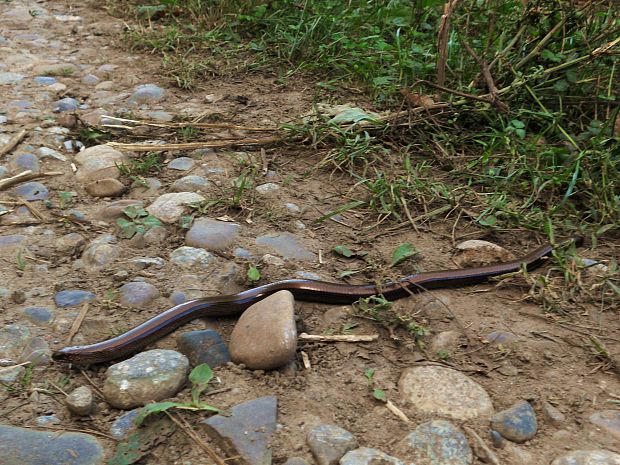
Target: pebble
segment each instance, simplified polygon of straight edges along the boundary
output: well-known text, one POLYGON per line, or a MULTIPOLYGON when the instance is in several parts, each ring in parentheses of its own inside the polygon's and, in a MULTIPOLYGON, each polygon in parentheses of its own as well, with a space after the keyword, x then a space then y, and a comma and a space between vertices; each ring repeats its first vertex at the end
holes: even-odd
POLYGON ((159 245, 163 243, 168 239, 169 235, 165 227, 161 226, 157 226, 150 229, 144 234, 144 239, 146 244, 151 245, 159 245))
POLYGON ((32 465, 98 465, 104 463, 104 449, 95 437, 82 433, 64 432, 60 435, 58 431, 41 431, 4 425, 0 425, 0 456, 6 464, 32 465))
POLYGON ((87 85, 95 85, 99 83, 100 79, 96 76, 92 74, 87 74, 82 78, 82 82, 87 85))
POLYGON ((143 104, 156 103, 161 101, 165 98, 166 92, 164 89, 154 84, 144 84, 136 87, 130 98, 130 102, 137 104, 143 104))
POLYGON ((516 334, 509 332, 494 331, 488 334, 485 338, 486 341, 492 344, 498 345, 500 344, 505 345, 515 343, 519 341, 520 339, 516 334))
POLYGON ((67 157, 56 150, 48 148, 49 147, 39 147, 37 150, 40 159, 50 158, 65 162, 66 160, 67 162, 67 157))
POLYGON ((55 302, 57 307, 74 307, 80 305, 85 302, 91 301, 95 299, 95 294, 89 291, 79 290, 64 290, 56 293, 54 297, 55 302))
POLYGON ((505 443, 504 439, 500 433, 494 430, 489 430, 489 434, 491 439, 491 441, 494 447, 500 449, 504 447, 505 443))
POLYGON ((86 245, 82 254, 82 259, 86 265, 95 270, 101 269, 114 262, 120 256, 120 249, 113 243, 117 241, 114 235, 108 234, 102 234, 86 245))
POLYGON ((169 162, 167 166, 169 169, 181 171, 187 171, 194 167, 195 163, 195 159, 188 157, 178 157, 169 162))
POLYGON ((90 196, 97 197, 115 197, 121 195, 125 191, 126 187, 125 185, 116 179, 112 178, 105 178, 107 179, 102 179, 91 182, 85 185, 85 189, 90 196))
POLYGON ((461 333, 452 329, 447 331, 443 331, 437 334, 433 339, 430 345, 430 351, 433 356, 453 354, 458 348, 460 344, 461 333))
POLYGON ((404 462, 377 449, 363 447, 347 452, 340 461, 340 465, 405 465, 404 462))
POLYGON ((611 435, 616 441, 620 441, 620 411, 616 410, 604 410, 602 411, 598 411, 589 416, 589 421, 611 435))
POLYGON ((190 361, 183 355, 173 350, 154 349, 140 353, 129 359, 113 365, 107 369, 103 392, 108 403, 114 407, 122 409, 129 409, 174 396, 185 383, 190 361))
POLYGON ((73 111, 77 110, 80 104, 75 98, 67 97, 57 101, 53 105, 53 112, 57 113, 62 112, 73 111))
POLYGON ((491 427, 505 438, 516 443, 522 443, 534 437, 537 431, 537 425, 535 412, 529 402, 525 401, 520 401, 509 408, 494 414, 491 420, 491 427))
POLYGON ((35 83, 42 86, 49 86, 54 84, 58 81, 53 77, 49 76, 35 76, 34 79, 35 83))
POLYGON ((208 268, 215 260, 215 256, 201 248, 182 246, 171 252, 170 257, 171 262, 178 266, 185 268, 190 268, 196 266, 202 268, 208 268))
POLYGON ((225 249, 233 244, 240 230, 240 225, 235 223, 219 221, 204 217, 196 219, 186 235, 185 242, 187 246, 198 247, 214 251, 220 251, 225 249))
POLYGON ((281 258, 270 254, 266 254, 261 257, 261 262, 267 265, 277 266, 278 267, 282 267, 285 265, 285 261, 281 258))
POLYGON ((26 343, 30 337, 30 332, 28 328, 24 326, 16 324, 10 324, 0 328, 0 360, 9 360, 12 362, 16 362, 20 356, 26 343))
POLYGON ((203 192, 208 190, 212 185, 210 181, 205 178, 201 176, 195 175, 189 175, 176 180, 171 186, 171 190, 174 192, 203 192))
POLYGON ((319 281, 323 279, 319 274, 312 272, 304 271, 303 270, 295 272, 295 276, 302 279, 312 280, 316 280, 319 281))
POLYGON ((229 348, 232 360, 236 363, 243 363, 247 368, 255 370, 271 370, 285 365, 294 358, 297 346, 297 334, 294 316, 294 297, 289 291, 279 291, 252 305, 241 315, 230 337, 229 348))
POLYGON ((143 204, 142 200, 128 199, 113 201, 97 211, 96 216, 103 220, 112 221, 125 216, 123 212, 127 207, 132 206, 136 206, 143 209, 143 204))
POLYGON ((176 223, 185 211, 185 207, 190 204, 202 202, 206 199, 203 196, 196 193, 186 192, 180 193, 169 193, 159 196, 151 205, 146 208, 147 212, 154 216, 165 223, 176 223))
POLYGON ((293 203, 285 203, 285 206, 290 213, 295 214, 300 214, 301 212, 301 208, 297 205, 293 203))
POLYGON ((6 235, 0 236, 0 249, 5 248, 14 248, 21 245, 26 239, 26 235, 15 234, 13 235, 6 235))
POLYGON ((110 427, 110 435, 118 440, 125 440, 129 435, 135 431, 138 427, 135 423, 136 419, 142 411, 142 407, 140 407, 126 412, 115 419, 110 427))
POLYGON ((348 431, 335 425, 325 424, 320 424, 309 431, 306 438, 306 441, 318 465, 337 465, 340 459, 349 451, 358 447, 357 439, 348 431))
POLYGON ((22 310, 24 315, 28 320, 37 325, 44 326, 49 325, 52 321, 54 317, 53 311, 47 308, 43 307, 27 307, 22 310))
POLYGON ((145 308, 149 307, 153 300, 157 299, 160 295, 159 291, 154 285, 144 282, 137 281, 124 284, 124 285, 119 288, 120 298, 120 303, 125 306, 139 308, 145 308))
POLYGON ((212 367, 224 365, 231 360, 229 352, 220 335, 217 331, 211 329, 201 330, 191 331, 180 334, 177 338, 177 349, 188 358, 191 366, 196 366, 205 363, 212 367))
POLYGON ((265 195, 276 191, 280 189, 280 186, 274 183, 267 183, 256 186, 255 190, 260 194, 265 195))
POLYGON ((31 366, 42 366, 50 364, 52 352, 46 340, 41 337, 31 337, 26 343, 23 349, 22 353, 18 359, 18 363, 29 362, 31 366))
POLYGON ((117 166, 126 162, 128 158, 125 154, 106 145, 97 145, 88 148, 76 154, 74 158, 79 167, 76 176, 77 180, 85 184, 102 179, 112 178, 117 179, 121 176, 117 166))
POLYGON ((278 254, 287 259, 296 259, 312 261, 316 260, 316 255, 304 247, 300 242, 299 237, 291 233, 286 232, 282 233, 259 236, 256 240, 256 244, 266 246, 276 251, 278 254))
POLYGON ((45 426, 50 426, 57 425, 61 424, 61 420, 55 415, 54 414, 50 415, 45 415, 37 417, 35 421, 36 425, 44 427, 45 426))
POLYGON ((213 438, 228 456, 240 456, 242 461, 248 465, 270 465, 272 461, 272 453, 269 445, 270 439, 276 428, 277 406, 277 398, 273 396, 267 396, 245 402, 232 407, 230 416, 216 415, 200 422, 207 430, 209 437, 213 438))
MULTIPOLYGON (((151 112, 146 112, 146 115, 150 118, 154 120, 168 122, 172 121, 174 119, 174 115, 171 114, 165 111, 149 111, 151 112)), ((112 82, 109 83, 113 84, 112 82)))
POLYGON ((24 76, 20 74, 11 72, 0 72, 0 85, 12 85, 17 83, 22 80, 24 76))
POLYGON ((284 464, 285 465, 310 465, 306 460, 300 457, 289 457, 284 464))
POLYGON ((238 258, 246 259, 250 259, 252 255, 251 256, 251 252, 244 248, 238 247, 233 250, 233 255, 238 258))
POLYGON ((23 153, 13 157, 11 160, 11 164, 15 169, 20 171, 25 170, 30 170, 34 172, 39 171, 39 161, 37 156, 31 153, 23 153))
POLYGON ((399 391, 403 400, 412 404, 414 409, 423 414, 438 415, 457 420, 467 420, 477 418, 486 418, 491 416, 493 412, 492 402, 487 392, 476 382, 458 371, 438 366, 422 366, 404 369, 399 381, 399 391))
POLYGON ((46 200, 49 196, 49 192, 47 187, 41 183, 37 182, 27 182, 15 187, 11 191, 13 195, 20 197, 27 201, 46 200))
POLYGON ((163 268, 165 265, 165 260, 159 257, 142 257, 144 258, 139 258, 131 260, 131 262, 136 268, 141 269, 145 269, 150 267, 159 268, 163 268))
POLYGON ((462 268, 469 267, 473 267, 491 264, 492 263, 509 261, 515 259, 514 255, 503 248, 493 243, 481 240, 469 240, 456 245, 457 253, 453 260, 462 268))
POLYGON ((470 465, 473 461, 472 451, 464 434, 450 422, 443 420, 433 420, 421 424, 411 433, 404 438, 398 446, 403 452, 401 456, 413 461, 416 465, 470 465))
POLYGON ((557 458, 551 462, 551 465, 620 465, 620 454, 605 450, 576 450, 565 454, 557 458))
POLYGON ((548 421, 552 425, 556 427, 561 427, 566 420, 565 415, 558 409, 548 402, 544 401, 542 403, 542 411, 548 421))
POLYGON ((94 410, 96 405, 92 391, 86 386, 80 386, 72 391, 66 398, 65 400, 68 410, 79 416, 85 416, 90 415, 94 410))

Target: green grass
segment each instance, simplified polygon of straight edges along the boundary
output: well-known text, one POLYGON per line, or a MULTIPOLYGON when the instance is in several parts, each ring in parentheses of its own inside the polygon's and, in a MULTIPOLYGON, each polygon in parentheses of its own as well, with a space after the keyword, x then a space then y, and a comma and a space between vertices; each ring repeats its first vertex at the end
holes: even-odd
MULTIPOLYGON (((612 132, 619 113, 617 57, 620 47, 615 41, 620 35, 620 16, 612 0, 575 4, 557 0, 533 0, 525 8, 520 0, 462 1, 453 13, 444 55, 436 42, 444 3, 433 0, 356 1, 316 0, 243 1, 157 0, 148 3, 157 7, 158 15, 149 19, 139 18, 143 2, 115 2, 125 16, 134 15, 135 25, 128 33, 132 46, 160 54, 167 74, 181 87, 190 88, 199 84, 204 77, 235 71, 274 70, 285 81, 298 72, 322 76, 316 84, 318 95, 351 87, 364 90, 377 109, 399 111, 421 95, 446 103, 450 106, 411 114, 409 118, 362 128, 337 125, 325 118, 285 127, 291 135, 302 136, 326 154, 321 166, 346 172, 357 182, 358 197, 378 215, 399 221, 438 211, 467 216, 485 228, 526 228, 552 235, 580 232, 596 238, 620 225, 620 145, 617 131, 612 132), (480 64, 467 50, 468 46, 487 63, 498 91, 494 100, 483 77, 480 64), (446 60, 444 90, 435 89, 441 58, 446 60)), ((334 99, 332 93, 321 100, 334 99)))

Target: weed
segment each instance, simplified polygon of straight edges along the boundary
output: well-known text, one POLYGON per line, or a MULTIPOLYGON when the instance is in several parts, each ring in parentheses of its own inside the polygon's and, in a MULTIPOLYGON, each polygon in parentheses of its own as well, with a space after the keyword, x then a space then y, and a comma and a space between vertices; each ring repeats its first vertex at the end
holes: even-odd
POLYGON ((128 239, 132 238, 136 234, 143 234, 150 229, 162 226, 162 222, 140 207, 134 205, 130 205, 123 210, 123 213, 130 219, 118 218, 116 222, 121 231, 121 236, 128 239))
POLYGON ((160 172, 163 168, 163 157, 160 153, 152 152, 148 152, 143 155, 135 158, 130 158, 126 163, 124 162, 116 165, 121 174, 134 181, 139 179, 144 176, 154 172, 160 172))
POLYGON ((378 295, 363 299, 361 299, 354 304, 354 307, 358 313, 374 319, 389 328, 402 327, 417 341, 427 334, 427 330, 421 326, 411 317, 397 313, 393 309, 393 304, 382 296, 378 295))

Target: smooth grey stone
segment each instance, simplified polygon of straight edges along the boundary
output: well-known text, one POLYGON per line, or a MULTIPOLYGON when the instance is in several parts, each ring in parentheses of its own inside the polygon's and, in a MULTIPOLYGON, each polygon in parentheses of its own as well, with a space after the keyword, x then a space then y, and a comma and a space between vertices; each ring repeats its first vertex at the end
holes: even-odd
POLYGON ((269 247, 277 252, 278 254, 287 259, 296 259, 312 261, 316 260, 316 255, 312 252, 303 247, 298 236, 287 232, 282 233, 272 234, 260 236, 256 240, 256 244, 269 247))
POLYGON ((21 245, 27 239, 25 235, 17 234, 7 235, 0 236, 0 248, 12 248, 21 245))
POLYGON ((201 248, 182 246, 171 252, 170 258, 171 262, 178 266, 185 268, 190 268, 196 266, 203 268, 209 267, 215 260, 215 256, 201 248))
POLYGON ((595 412, 589 417, 590 422, 591 422, 613 437, 613 440, 620 441, 620 411, 616 410, 604 410, 595 412))
POLYGON ((246 249, 239 247, 238 247, 233 250, 233 255, 238 258, 249 259, 251 258, 251 252, 246 249))
POLYGON ((306 436, 306 441, 318 465, 337 465, 340 459, 349 451, 358 447, 358 443, 355 437, 348 431, 335 425, 325 424, 321 424, 311 429, 306 436))
POLYGON ((180 334, 177 338, 177 346, 179 351, 188 357, 191 366, 196 366, 205 363, 211 367, 215 367, 226 364, 231 360, 229 352, 220 335, 217 331, 210 329, 202 330, 191 331, 180 334))
POLYGON ((22 198, 28 201, 44 200, 48 198, 49 194, 48 188, 41 183, 34 181, 36 182, 30 182, 24 183, 12 189, 13 194, 22 198))
POLYGON ((266 183, 264 184, 259 185, 254 189, 260 194, 265 195, 276 191, 280 189, 280 186, 274 183, 266 183))
POLYGON ((361 448, 355 449, 348 452, 344 455, 340 461, 340 465, 405 465, 404 462, 377 449, 363 447, 361 448))
POLYGON ((53 110, 52 111, 56 113, 61 112, 74 111, 78 109, 80 105, 76 99, 69 97, 67 97, 62 99, 55 102, 53 106, 53 110))
POLYGON ((493 415, 491 422, 491 427, 505 438, 514 442, 521 443, 533 438, 537 431, 536 415, 531 405, 526 401, 520 401, 509 408, 493 415))
POLYGON ((61 424, 61 420, 55 415, 51 414, 53 415, 45 415, 37 417, 35 421, 38 427, 39 426, 50 426, 57 425, 61 424))
POLYGON ((560 427, 566 420, 565 415, 558 409, 548 402, 544 401, 542 403, 542 411, 549 423, 556 427, 560 427))
POLYGON ((211 182, 205 178, 201 176, 193 175, 189 175, 181 178, 175 181, 171 186, 171 190, 178 192, 184 192, 197 191, 202 192, 208 190, 211 186, 211 182))
POLYGON ((54 297, 56 305, 59 307, 72 307, 77 306, 85 302, 95 300, 95 294, 89 291, 79 290, 64 290, 58 292, 54 297))
POLYGON ((153 84, 145 84, 136 87, 130 98, 130 102, 137 104, 143 104, 156 103, 161 101, 165 98, 166 92, 163 88, 153 84))
POLYGON ((56 150, 46 147, 40 147, 36 150, 40 158, 44 159, 45 158, 52 158, 61 161, 67 161, 67 157, 56 150))
POLYGON ((45 86, 49 86, 54 84, 57 82, 56 78, 49 76, 36 76, 34 79, 35 83, 39 85, 45 86))
POLYGON ((110 427, 110 432, 111 436, 118 440, 124 440, 139 427, 135 423, 136 419, 143 409, 144 408, 140 407, 129 411, 120 416, 116 418, 110 427))
POLYGON ((53 310, 43 307, 27 307, 22 310, 23 314, 32 322, 35 324, 43 326, 49 325, 52 321, 54 317, 53 310))
POLYGON ((225 249, 233 244, 240 230, 240 225, 235 223, 219 221, 207 218, 198 218, 187 233, 185 239, 186 246, 199 247, 207 250, 220 251, 225 249))
POLYGON ((60 435, 58 431, 41 431, 4 425, 0 425, 0 456, 5 464, 12 465, 99 465, 104 463, 104 449, 95 437, 82 433, 64 432, 60 435))
POLYGON ((39 171, 39 161, 37 156, 31 153, 24 153, 15 156, 12 158, 11 163, 16 169, 23 170, 39 171))
POLYGON ((85 84, 90 85, 96 85, 100 80, 98 77, 92 74, 87 74, 82 78, 82 82, 85 84))
POLYGON ((144 258, 139 258, 131 260, 131 263, 136 267, 140 269, 145 269, 150 267, 161 268, 165 266, 165 260, 159 257, 142 257, 144 258))
POLYGON ((127 360, 110 366, 106 372, 106 377, 103 390, 106 399, 114 408, 129 409, 174 396, 184 385, 189 367, 189 361, 184 355, 172 350, 156 349, 142 352, 127 360))
POLYGON ((205 199, 202 195, 191 192, 183 192, 179 193, 168 193, 160 196, 150 205, 146 208, 147 212, 154 216, 165 223, 174 223, 178 221, 185 211, 187 205, 204 201, 205 199))
POLYGON ((143 282, 131 282, 124 285, 119 288, 121 304, 126 306, 140 308, 144 308, 150 305, 154 300, 160 296, 158 289, 154 285, 143 282))
POLYGON ((182 171, 187 171, 191 169, 195 164, 195 160, 189 157, 178 157, 169 162, 167 166, 170 169, 182 171))
POLYGON ((68 409, 73 413, 80 416, 85 416, 91 414, 94 410, 96 405, 92 391, 86 386, 80 386, 72 391, 66 398, 65 401, 68 409))
POLYGON ((267 396, 242 403, 232 407, 230 416, 216 415, 201 422, 209 432, 209 436, 215 439, 220 447, 229 455, 239 455, 244 462, 249 465, 272 465, 272 454, 269 444, 270 436, 275 432, 277 412, 277 398, 273 396, 267 396))
POLYGON ((550 465, 620 465, 620 454, 605 450, 597 449, 599 450, 578 450, 567 453, 555 459, 550 465))
POLYGON ((10 85, 15 84, 22 80, 24 76, 20 74, 11 72, 0 72, 0 85, 10 85))
POLYGON ((30 337, 30 331, 26 326, 15 324, 10 324, 0 328, 0 360, 9 360, 12 362, 16 362, 22 353, 23 349, 30 337))

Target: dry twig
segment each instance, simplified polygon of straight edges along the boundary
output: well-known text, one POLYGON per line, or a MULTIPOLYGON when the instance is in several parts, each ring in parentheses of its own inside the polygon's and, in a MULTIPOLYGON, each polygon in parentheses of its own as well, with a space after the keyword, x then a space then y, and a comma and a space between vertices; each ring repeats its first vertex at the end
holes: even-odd
POLYGON ((21 130, 21 131, 11 138, 7 144, 4 147, 0 148, 0 157, 12 151, 22 140, 25 136, 26 134, 26 130, 21 130))
POLYGON ((321 335, 310 335, 306 333, 301 333, 297 338, 302 341, 315 342, 371 342, 376 340, 380 337, 378 334, 366 335, 331 335, 327 336, 321 335))
POLYGON ((23 172, 16 175, 15 176, 0 180, 0 190, 5 190, 10 187, 17 184, 28 181, 45 177, 61 175, 65 173, 59 172, 53 172, 35 173, 31 170, 27 170, 23 172))

